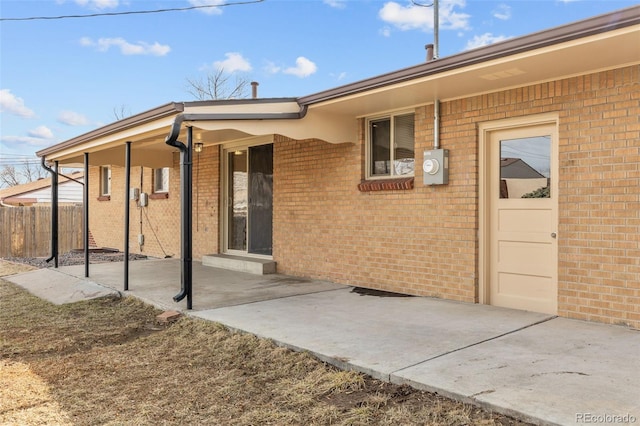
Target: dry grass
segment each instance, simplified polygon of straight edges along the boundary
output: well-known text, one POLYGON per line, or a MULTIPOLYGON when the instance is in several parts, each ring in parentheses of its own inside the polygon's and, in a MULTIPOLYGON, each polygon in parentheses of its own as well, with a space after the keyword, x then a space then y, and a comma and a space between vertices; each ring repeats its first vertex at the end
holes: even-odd
MULTIPOLYGON (((161 425, 182 424, 289 425, 308 424, 369 425, 425 424, 442 425, 485 424, 521 424, 512 419, 451 401, 440 396, 378 381, 358 373, 341 371, 324 364, 307 354, 293 352, 247 334, 232 333, 220 325, 196 319, 184 318, 165 328, 153 323, 159 311, 134 299, 100 299, 60 306, 51 305, 0 279, 0 424, 45 425, 161 425)), ((5 268, 0 261, 0 276, 5 268)))

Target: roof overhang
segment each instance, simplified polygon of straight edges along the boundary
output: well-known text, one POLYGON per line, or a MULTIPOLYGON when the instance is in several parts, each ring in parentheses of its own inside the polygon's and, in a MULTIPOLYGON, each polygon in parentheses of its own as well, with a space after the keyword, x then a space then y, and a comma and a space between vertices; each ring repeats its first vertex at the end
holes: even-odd
POLYGON ((357 117, 429 104, 437 100, 444 101, 488 93, 633 65, 640 65, 640 6, 620 11, 454 55, 297 99, 289 98, 170 103, 146 112, 127 118, 40 151, 36 155, 64 164, 83 164, 83 153, 89 153, 89 163, 93 165, 124 165, 124 143, 133 142, 131 164, 152 167, 170 166, 177 149, 164 143, 177 118, 182 121, 180 139, 185 139, 185 127, 193 127, 195 138, 206 145, 277 134, 300 140, 319 139, 331 143, 355 142, 357 138, 357 117))
POLYGON ((358 117, 430 103, 436 100, 445 101, 514 88, 633 65, 640 64, 640 6, 620 11, 522 37, 508 40, 347 85, 298 99, 301 103, 310 105, 309 114, 317 110, 330 111, 335 114, 347 114, 358 117))
POLYGON ((319 112, 310 116, 306 116, 306 107, 302 107, 296 99, 280 98, 276 99, 258 99, 171 103, 119 121, 40 151, 36 154, 50 161, 57 161, 61 164, 81 166, 84 161, 84 153, 88 153, 89 165, 125 165, 124 146, 127 141, 132 142, 131 165, 159 168, 173 165, 173 154, 179 151, 175 147, 165 144, 165 140, 177 119, 182 124, 179 139, 186 139, 186 127, 192 127, 196 140, 208 145, 222 144, 226 142, 278 134, 297 139, 320 139, 331 143, 354 142, 357 136, 356 123, 349 117, 333 115, 329 112, 319 112), (325 125, 329 121, 331 126, 325 125))

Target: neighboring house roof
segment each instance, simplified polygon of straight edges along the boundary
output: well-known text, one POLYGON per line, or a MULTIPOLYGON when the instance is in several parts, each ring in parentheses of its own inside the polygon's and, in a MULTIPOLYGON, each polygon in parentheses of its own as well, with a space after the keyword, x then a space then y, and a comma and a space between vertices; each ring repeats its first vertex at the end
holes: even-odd
POLYGON ((124 141, 134 141, 131 164, 152 167, 164 167, 172 164, 175 148, 164 144, 168 131, 178 118, 186 125, 178 128, 181 138, 185 137, 185 127, 193 127, 194 137, 206 143, 219 143, 250 137, 262 137, 279 134, 299 140, 313 138, 332 143, 353 142, 357 140, 358 129, 355 118, 369 116, 383 112, 486 93, 636 64, 640 63, 638 40, 640 36, 640 5, 615 12, 468 51, 299 98, 246 99, 236 100, 170 103, 116 122, 40 151, 36 155, 65 164, 83 164, 85 152, 91 165, 124 164, 124 141))
MULTIPOLYGON (((0 190, 0 203, 14 205, 40 203, 51 203, 51 177, 40 179, 24 184, 14 186, 0 190)), ((64 176, 60 175, 58 181, 59 185, 58 190, 59 203, 81 203, 83 200, 83 185, 73 180, 74 179, 83 183, 84 176, 84 172, 75 172, 69 175, 70 179, 64 176)))
POLYGON ((501 158, 500 167, 500 179, 506 179, 510 178, 519 179, 546 178, 540 173, 520 158, 501 158))

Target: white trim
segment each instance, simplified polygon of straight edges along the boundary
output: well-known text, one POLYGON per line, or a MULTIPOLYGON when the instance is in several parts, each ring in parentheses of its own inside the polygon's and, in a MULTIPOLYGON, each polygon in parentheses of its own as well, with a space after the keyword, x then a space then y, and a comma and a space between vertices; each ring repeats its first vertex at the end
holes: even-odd
POLYGON ((415 177, 415 168, 413 173, 410 174, 398 175, 392 173, 395 159, 393 153, 395 149, 393 145, 394 141, 395 125, 395 118, 400 116, 409 115, 414 115, 414 168, 416 159, 415 150, 415 132, 416 114, 415 109, 401 109, 393 113, 368 116, 365 120, 365 132, 364 136, 365 142, 365 173, 364 175, 366 180, 377 180, 392 179, 406 177, 415 177), (389 148, 390 154, 390 173, 387 175, 375 175, 371 173, 371 154, 371 121, 389 119, 390 123, 390 144, 389 148))
POLYGON ((170 169, 169 167, 163 167, 161 168, 156 168, 152 169, 153 171, 152 179, 153 183, 153 193, 168 193, 169 189, 170 169), (162 171, 161 174, 161 183, 162 184, 158 185, 158 174, 157 176, 158 171, 162 171), (165 178, 164 176, 166 172, 166 187, 165 184, 165 178))
POLYGON ((111 196, 111 180, 112 174, 111 167, 107 165, 108 166, 99 166, 99 189, 100 196, 111 196), (107 170, 107 177, 106 175, 107 182, 103 181, 105 177, 103 173, 104 170, 107 170), (104 192, 104 188, 106 182, 107 190, 104 192))
POLYGON ((264 136, 252 137, 230 143, 220 144, 220 148, 219 153, 220 157, 219 164, 221 190, 220 188, 219 215, 219 245, 221 254, 255 258, 273 260, 273 255, 263 255, 251 253, 247 251, 230 249, 228 247, 228 193, 229 189, 228 180, 228 168, 227 157, 229 152, 236 150, 247 150, 251 147, 271 144, 275 144, 273 135, 262 135, 264 136))

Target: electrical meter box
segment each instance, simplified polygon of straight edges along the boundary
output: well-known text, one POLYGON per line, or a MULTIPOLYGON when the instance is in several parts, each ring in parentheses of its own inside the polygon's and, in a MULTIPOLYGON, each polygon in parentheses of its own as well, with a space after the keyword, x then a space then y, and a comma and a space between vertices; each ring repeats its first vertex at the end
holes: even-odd
POLYGON ((140 193, 140 192, 139 188, 130 188, 130 200, 137 201, 138 201, 140 193))
POLYGON ((437 185, 448 184, 449 174, 449 150, 445 149, 436 149, 424 151, 423 165, 422 166, 424 174, 424 185, 437 185))

